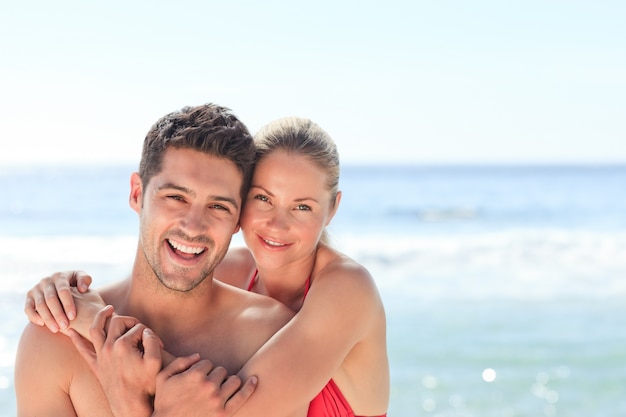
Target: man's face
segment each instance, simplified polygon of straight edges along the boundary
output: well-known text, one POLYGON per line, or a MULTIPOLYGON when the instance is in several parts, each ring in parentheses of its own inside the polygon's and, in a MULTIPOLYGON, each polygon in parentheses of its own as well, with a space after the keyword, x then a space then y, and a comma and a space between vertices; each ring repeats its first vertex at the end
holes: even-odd
POLYGON ((233 234, 239 230, 238 222, 241 206, 240 189, 243 180, 235 164, 228 160, 209 155, 195 150, 170 148, 165 152, 161 172, 150 179, 147 187, 143 189, 138 174, 133 174, 131 181, 131 205, 140 217, 140 243, 145 259, 137 261, 147 263, 162 284, 169 289, 186 292, 192 290, 208 277, 212 277, 213 271, 225 255, 233 234))

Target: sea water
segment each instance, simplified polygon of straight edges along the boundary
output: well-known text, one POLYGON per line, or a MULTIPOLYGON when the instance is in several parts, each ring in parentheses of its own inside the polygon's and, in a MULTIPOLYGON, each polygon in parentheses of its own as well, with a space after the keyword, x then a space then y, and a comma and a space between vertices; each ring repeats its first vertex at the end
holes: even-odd
MULTIPOLYGON (((366 266, 374 276, 386 308, 391 379, 390 416, 533 416, 626 416, 626 166, 347 166, 342 169, 343 200, 329 231, 334 245, 366 266)), ((0 188, 5 192, 0 202, 0 311, 4 317, 0 332, 0 416, 15 415, 13 368, 17 344, 26 320, 23 311, 25 291, 41 278, 56 270, 83 269, 93 274, 96 287, 128 275, 133 261, 138 226, 135 213, 128 207, 129 175, 134 167, 120 166, 94 167, 69 166, 65 167, 0 167, 0 188)), ((240 234, 234 237, 233 244, 242 245, 240 234)))

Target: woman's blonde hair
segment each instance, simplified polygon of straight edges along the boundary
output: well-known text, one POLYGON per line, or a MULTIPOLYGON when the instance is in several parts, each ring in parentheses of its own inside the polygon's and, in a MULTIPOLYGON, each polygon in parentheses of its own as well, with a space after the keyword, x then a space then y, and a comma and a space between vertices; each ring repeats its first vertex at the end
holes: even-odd
MULTIPOLYGON (((261 128, 254 137, 256 149, 256 163, 276 150, 282 150, 292 153, 301 155, 307 158, 326 173, 326 186, 331 194, 331 208, 334 209, 337 203, 340 169, 339 154, 335 143, 328 133, 309 119, 296 117, 286 117, 271 122, 261 128)), ((321 241, 328 244, 328 238, 325 231, 321 241)))

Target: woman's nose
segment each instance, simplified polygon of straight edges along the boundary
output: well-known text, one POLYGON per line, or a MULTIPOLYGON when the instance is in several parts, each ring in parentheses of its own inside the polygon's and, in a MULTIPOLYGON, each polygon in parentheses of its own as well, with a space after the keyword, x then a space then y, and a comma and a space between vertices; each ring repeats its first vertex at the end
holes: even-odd
POLYGON ((275 209, 269 213, 269 217, 267 221, 269 226, 275 229, 279 230, 283 230, 288 229, 289 225, 288 224, 288 214, 284 212, 284 210, 275 209))

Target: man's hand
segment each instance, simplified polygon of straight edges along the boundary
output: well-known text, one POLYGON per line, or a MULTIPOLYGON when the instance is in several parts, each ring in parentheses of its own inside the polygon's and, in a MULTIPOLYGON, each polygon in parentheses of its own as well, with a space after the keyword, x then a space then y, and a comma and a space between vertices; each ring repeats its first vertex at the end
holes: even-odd
POLYGON ((132 317, 124 316, 113 316, 113 307, 107 306, 96 315, 89 333, 93 345, 74 331, 69 332, 74 344, 81 355, 85 359, 100 382, 115 416, 149 416, 152 412, 152 401, 155 391, 155 379, 161 367, 161 356, 162 342, 152 331, 132 317))
POLYGON ((173 361, 158 374, 156 382, 156 393, 153 417, 231 417, 252 394, 256 388, 257 382, 256 377, 250 377, 242 387, 240 377, 233 375, 229 376, 226 369, 219 366, 214 368, 211 362, 207 360, 200 360, 198 353, 187 357, 177 358, 173 361))

